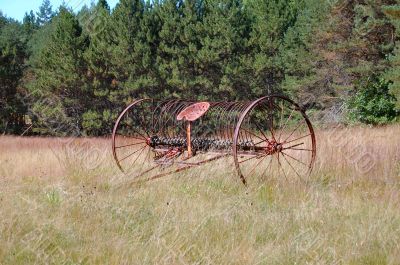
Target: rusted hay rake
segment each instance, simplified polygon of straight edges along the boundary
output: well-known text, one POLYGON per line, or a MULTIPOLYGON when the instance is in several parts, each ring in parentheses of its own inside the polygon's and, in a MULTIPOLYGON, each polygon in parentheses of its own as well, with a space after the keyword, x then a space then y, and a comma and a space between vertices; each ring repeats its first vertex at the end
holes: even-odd
POLYGON ((271 95, 253 101, 239 102, 196 102, 180 100, 174 100, 162 101, 150 99, 142 99, 136 100, 121 113, 116 122, 112 136, 112 143, 113 155, 119 168, 135 181, 143 181, 155 179, 198 166, 227 157, 232 156, 239 177, 244 184, 251 178, 277 176, 287 178, 298 178, 303 181, 307 179, 313 167, 316 154, 316 142, 313 128, 304 110, 297 104, 286 97, 278 95, 271 95))

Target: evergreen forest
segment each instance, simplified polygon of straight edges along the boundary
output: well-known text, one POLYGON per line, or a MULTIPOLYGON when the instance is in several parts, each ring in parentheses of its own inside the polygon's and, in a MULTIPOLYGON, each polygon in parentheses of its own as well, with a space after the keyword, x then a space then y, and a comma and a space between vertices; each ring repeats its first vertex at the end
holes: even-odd
POLYGON ((0 134, 14 134, 59 135, 70 133, 68 129, 60 129, 61 123, 89 136, 108 135, 119 112, 135 98, 151 97, 157 99, 169 98, 218 101, 250 100, 269 94, 284 94, 300 103, 318 118, 334 108, 344 108, 340 122, 381 125, 399 121, 400 110, 400 0, 135 0, 121 0, 112 10, 106 0, 100 0, 77 10, 65 5, 54 7, 48 0, 44 0, 40 8, 26 13, 23 21, 17 21, 0 12, 0 134))

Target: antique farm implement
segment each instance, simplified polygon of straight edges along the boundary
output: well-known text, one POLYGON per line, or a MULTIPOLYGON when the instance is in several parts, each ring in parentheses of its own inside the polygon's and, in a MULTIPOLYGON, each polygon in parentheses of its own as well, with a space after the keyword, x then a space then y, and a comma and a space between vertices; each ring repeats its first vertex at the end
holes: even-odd
POLYGON ((230 163, 226 160, 232 157, 238 176, 245 185, 249 178, 280 176, 305 180, 312 170, 316 154, 316 144, 314 132, 311 124, 303 109, 297 104, 286 97, 278 95, 270 95, 253 101, 233 102, 197 102, 181 100, 164 100, 143 99, 135 100, 120 114, 113 129, 112 140, 113 155, 118 167, 134 180, 151 180, 208 163, 214 161, 225 165, 230 163))

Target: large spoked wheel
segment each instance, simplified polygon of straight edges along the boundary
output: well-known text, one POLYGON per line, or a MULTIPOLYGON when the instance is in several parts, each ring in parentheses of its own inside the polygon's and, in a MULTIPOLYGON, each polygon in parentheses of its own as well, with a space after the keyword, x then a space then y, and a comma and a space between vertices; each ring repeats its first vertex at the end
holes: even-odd
POLYGON ((158 153, 149 145, 149 139, 152 135, 153 121, 152 112, 154 108, 152 99, 143 99, 135 101, 126 108, 119 116, 113 130, 112 139, 112 146, 113 156, 117 165, 121 171, 133 178, 143 177, 155 171, 160 166, 153 162, 158 153))
POLYGON ((283 178, 287 180, 299 180, 306 183, 312 170, 315 161, 316 153, 316 144, 314 130, 305 112, 301 107, 291 100, 283 96, 269 96, 261 98, 251 103, 241 115, 235 130, 233 148, 233 153, 236 169, 240 178, 245 185, 249 179, 266 178, 283 178))

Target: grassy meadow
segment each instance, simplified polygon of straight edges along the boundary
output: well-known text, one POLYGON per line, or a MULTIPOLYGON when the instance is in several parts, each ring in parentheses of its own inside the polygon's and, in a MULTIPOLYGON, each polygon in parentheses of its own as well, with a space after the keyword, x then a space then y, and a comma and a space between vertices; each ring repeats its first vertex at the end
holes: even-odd
POLYGON ((117 170, 111 155, 111 139, 73 139, 0 137, 0 264, 353 264, 400 264, 400 125, 378 128, 334 128, 316 131, 317 141, 317 163, 308 183, 301 183, 293 177, 288 179, 250 180, 248 188, 242 185, 236 174, 231 160, 217 161, 201 167, 140 185, 129 185, 129 180, 117 170))

